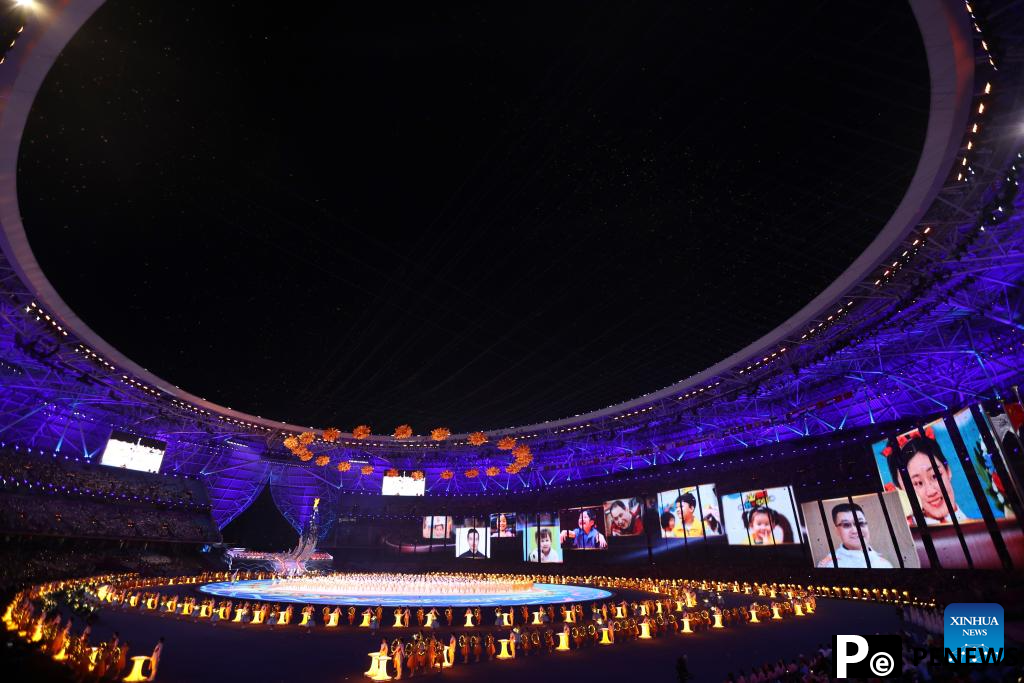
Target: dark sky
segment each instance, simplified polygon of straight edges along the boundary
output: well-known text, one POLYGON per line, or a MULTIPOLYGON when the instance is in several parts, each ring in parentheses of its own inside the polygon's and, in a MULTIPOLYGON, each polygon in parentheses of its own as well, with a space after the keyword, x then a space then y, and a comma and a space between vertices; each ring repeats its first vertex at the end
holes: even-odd
POLYGON ((458 431, 519 425, 586 412, 657 390, 701 370, 758 338, 803 306, 849 265, 885 223, 913 175, 927 123, 928 75, 919 34, 907 3, 838 1, 783 5, 761 2, 279 3, 110 0, 76 36, 48 77, 30 118, 20 159, 19 198, 32 247, 57 291, 92 328, 142 366, 199 396, 270 418, 347 429, 365 421, 383 433, 406 421, 420 433, 441 424, 458 431))

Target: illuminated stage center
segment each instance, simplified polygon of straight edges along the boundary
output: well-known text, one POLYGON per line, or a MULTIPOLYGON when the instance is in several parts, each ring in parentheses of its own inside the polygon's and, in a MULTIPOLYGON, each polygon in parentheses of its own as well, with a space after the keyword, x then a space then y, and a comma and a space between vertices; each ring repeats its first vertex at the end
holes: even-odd
POLYGON ((583 586, 536 583, 526 580, 497 579, 491 580, 476 576, 446 575, 366 575, 345 574, 330 576, 212 583, 201 586, 200 591, 234 599, 336 605, 397 606, 500 606, 567 603, 606 599, 612 595, 609 591, 583 586))

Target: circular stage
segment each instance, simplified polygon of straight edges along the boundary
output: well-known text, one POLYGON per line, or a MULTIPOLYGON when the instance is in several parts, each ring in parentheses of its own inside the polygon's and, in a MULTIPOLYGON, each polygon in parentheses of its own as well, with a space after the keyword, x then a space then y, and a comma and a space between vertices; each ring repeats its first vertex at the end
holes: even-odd
POLYGON ((423 595, 399 595, 388 593, 358 593, 314 592, 296 589, 284 582, 272 580, 248 580, 244 581, 211 583, 200 586, 200 591, 233 599, 311 604, 373 606, 476 607, 550 604, 580 602, 606 599, 612 596, 612 592, 585 586, 535 583, 528 589, 502 593, 443 594, 423 595))

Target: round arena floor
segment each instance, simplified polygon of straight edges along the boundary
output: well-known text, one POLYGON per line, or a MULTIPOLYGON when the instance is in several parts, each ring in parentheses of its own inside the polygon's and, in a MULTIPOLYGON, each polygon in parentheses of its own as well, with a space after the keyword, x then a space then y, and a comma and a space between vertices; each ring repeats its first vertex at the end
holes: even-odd
POLYGON ((612 596, 610 591, 584 586, 536 583, 528 590, 503 593, 459 595, 455 594, 417 595, 321 593, 298 591, 284 584, 271 580, 247 580, 243 581, 211 583, 200 586, 199 591, 233 599, 331 605, 473 607, 527 605, 580 602, 606 599, 612 596))

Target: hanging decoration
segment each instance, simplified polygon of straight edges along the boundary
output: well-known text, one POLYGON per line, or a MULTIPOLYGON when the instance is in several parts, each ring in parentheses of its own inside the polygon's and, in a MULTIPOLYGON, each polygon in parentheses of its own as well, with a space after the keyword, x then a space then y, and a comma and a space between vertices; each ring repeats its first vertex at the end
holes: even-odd
POLYGON ((498 449, 503 450, 509 451, 516 447, 516 439, 512 437, 504 437, 498 441, 497 444, 498 449))
POLYGON ((517 474, 522 468, 514 463, 509 465, 505 469, 505 471, 510 474, 517 474))
POLYGON ((372 465, 364 465, 361 469, 361 473, 364 475, 370 475, 373 473, 374 469, 372 465))
POLYGON ((485 474, 490 477, 497 476, 500 472, 500 468, 496 466, 490 466, 485 470, 485 474))
POLYGON ((425 473, 421 470, 416 470, 411 473, 411 478, 418 481, 425 479, 425 473))
POLYGON ((313 459, 313 453, 307 449, 303 448, 296 452, 296 454, 302 462, 307 462, 313 459))
POLYGON ((440 475, 441 479, 448 480, 452 479, 454 475, 453 471, 449 470, 443 470, 440 475))
POLYGON ((310 431, 307 431, 300 434, 298 438, 299 443, 303 446, 307 446, 311 444, 315 441, 316 436, 314 432, 310 431))
POLYGON ((467 478, 471 479, 476 478, 479 474, 479 470, 476 468, 473 468, 465 470, 464 475, 467 478))
POLYGON ((340 472, 348 472, 351 468, 351 463, 348 461, 342 461, 337 464, 337 470, 340 472))
POLYGON ((468 444, 475 446, 480 446, 487 443, 488 439, 487 435, 483 432, 477 431, 479 432, 474 432, 468 435, 468 444))
POLYGON ((366 425, 359 425, 353 429, 352 434, 353 438, 360 440, 364 440, 370 437, 372 433, 370 426, 366 425))
POLYGON ((446 440, 451 434, 450 430, 445 427, 440 427, 433 429, 430 433, 432 440, 440 442, 446 440))
POLYGON ((340 437, 342 432, 337 428, 328 428, 323 431, 322 436, 323 440, 328 443, 335 443, 340 437))
POLYGON ((404 424, 396 427, 393 434, 394 438, 401 440, 407 439, 411 437, 413 433, 412 427, 408 424, 404 424))
POLYGON ((298 449, 300 445, 296 436, 290 436, 284 439, 283 444, 288 450, 294 453, 298 449))
POLYGON ((395 468, 390 468, 385 472, 385 476, 391 477, 395 477, 399 476, 399 471, 395 468))
POLYGON ((322 455, 316 458, 315 463, 318 466, 324 467, 330 463, 330 457, 326 455, 322 455))

